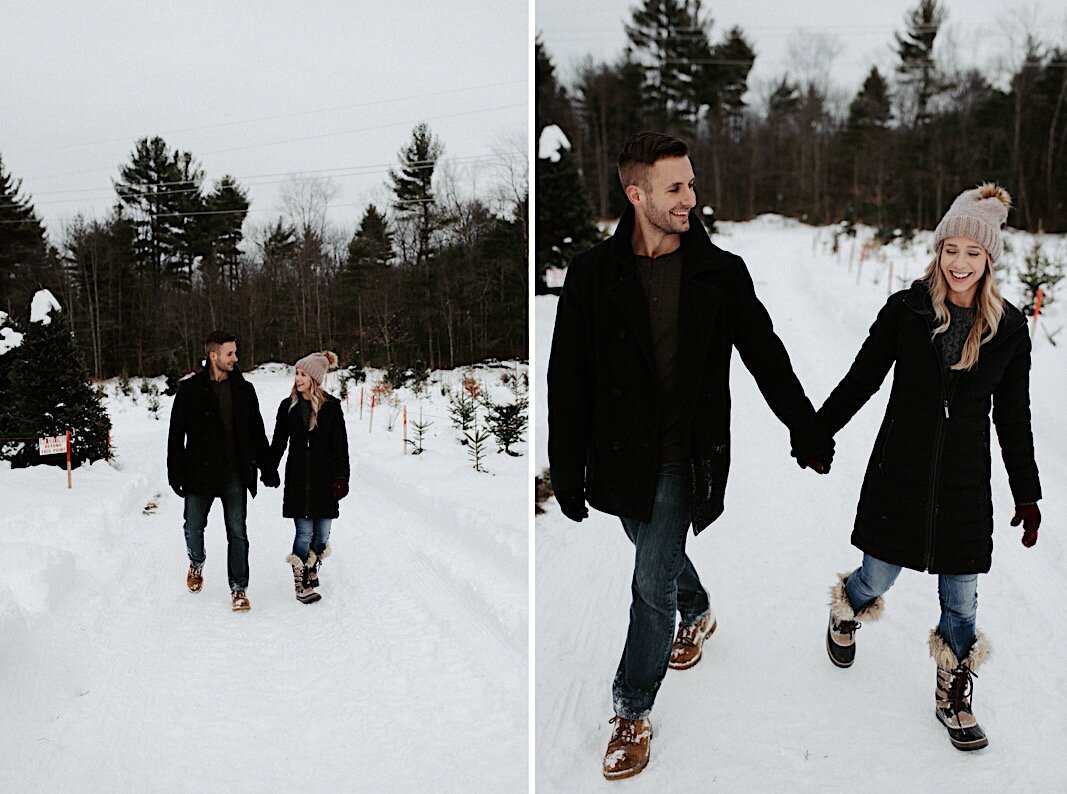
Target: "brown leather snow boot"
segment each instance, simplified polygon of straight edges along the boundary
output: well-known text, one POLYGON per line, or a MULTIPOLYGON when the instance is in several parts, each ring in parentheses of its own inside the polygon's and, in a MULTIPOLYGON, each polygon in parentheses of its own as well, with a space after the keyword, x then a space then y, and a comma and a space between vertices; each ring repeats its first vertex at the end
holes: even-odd
POLYGON ((190 564, 187 574, 187 587, 191 593, 196 593, 201 591, 203 585, 202 565, 190 564))
POLYGON ((234 589, 231 593, 231 600, 232 610, 236 612, 247 611, 250 609, 250 601, 248 598, 244 589, 234 589))
POLYGON ((691 668, 699 662, 702 656, 702 647, 705 640, 717 629, 717 622, 713 612, 709 609, 702 617, 692 624, 680 624, 671 651, 669 665, 671 669, 681 670, 691 668))
POLYGON ((625 779, 641 772, 649 762, 652 731, 650 719, 631 720, 616 715, 611 721, 615 726, 603 760, 603 773, 605 778, 611 780, 625 779))

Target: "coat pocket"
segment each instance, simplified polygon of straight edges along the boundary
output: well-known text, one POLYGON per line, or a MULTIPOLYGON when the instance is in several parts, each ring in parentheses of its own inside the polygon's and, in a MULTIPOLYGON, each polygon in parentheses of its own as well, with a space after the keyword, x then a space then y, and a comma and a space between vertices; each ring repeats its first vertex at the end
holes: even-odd
POLYGON ((890 419, 883 434, 877 456, 879 470, 884 468, 891 435, 894 421, 890 419))

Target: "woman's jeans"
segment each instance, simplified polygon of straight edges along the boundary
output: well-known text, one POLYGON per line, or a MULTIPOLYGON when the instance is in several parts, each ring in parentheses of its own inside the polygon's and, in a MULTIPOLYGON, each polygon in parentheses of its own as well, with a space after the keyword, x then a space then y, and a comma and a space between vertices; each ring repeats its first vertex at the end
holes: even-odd
POLYGON ((709 610, 709 599, 690 560, 685 554, 685 545, 691 520, 689 500, 689 466, 686 460, 662 465, 650 522, 622 518, 623 528, 635 547, 635 557, 629 625, 625 647, 613 684, 613 703, 616 714, 627 719, 641 719, 650 712, 658 689, 667 671, 674 636, 676 612, 683 623, 695 623, 709 610))
MULTIPOLYGON (((938 587, 941 612, 938 632, 953 650, 958 660, 963 660, 970 651, 975 638, 977 602, 977 574, 938 574, 938 587)), ((858 612, 891 588, 901 570, 901 566, 892 565, 864 553, 861 567, 852 572, 846 581, 845 590, 852 608, 858 612)))
POLYGON ((293 546, 293 552, 301 561, 306 562, 309 554, 309 548, 315 551, 316 555, 320 555, 325 548, 329 538, 332 521, 330 518, 295 518, 295 536, 293 546))

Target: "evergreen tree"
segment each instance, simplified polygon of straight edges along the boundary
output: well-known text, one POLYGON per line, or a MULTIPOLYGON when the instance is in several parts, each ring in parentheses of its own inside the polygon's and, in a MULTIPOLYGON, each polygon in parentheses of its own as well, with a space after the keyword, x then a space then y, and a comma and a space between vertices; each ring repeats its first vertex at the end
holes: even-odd
POLYGON ((573 255, 589 247, 597 241, 598 235, 591 204, 573 152, 567 147, 560 147, 556 160, 538 157, 536 163, 537 196, 537 263, 539 277, 547 267, 566 267, 573 255))
POLYGON ((413 129, 411 142, 397 153, 401 165, 396 169, 391 169, 389 175, 395 199, 395 212, 397 216, 414 221, 416 232, 414 259, 416 264, 426 264, 431 254, 431 238, 437 226, 436 215, 436 200, 433 188, 433 178, 437 162, 443 154, 443 144, 434 136, 427 123, 420 123, 413 129))
POLYGON ((50 254, 45 229, 29 197, 21 195, 22 180, 13 178, 0 157, 0 309, 13 316, 19 316, 28 304, 33 291, 40 285, 41 277, 48 266, 50 254))
POLYGON ((162 274, 175 262, 179 238, 183 230, 182 215, 178 210, 183 204, 183 179, 177 161, 177 153, 172 153, 163 138, 155 137, 150 140, 142 137, 136 144, 129 163, 120 168, 121 181, 114 182, 115 189, 124 210, 123 217, 131 221, 136 231, 135 244, 135 259, 144 273, 162 274))
POLYGON ((708 68, 716 59, 709 40, 711 20, 703 16, 701 0, 646 0, 633 10, 631 23, 626 26, 630 53, 643 69, 647 119, 655 129, 689 135, 694 130, 704 108, 717 103, 717 85, 706 77, 708 68))
POLYGON ((228 290, 236 290, 238 285, 241 255, 240 246, 243 240, 243 227, 250 205, 247 193, 233 177, 226 175, 218 182, 213 190, 206 195, 203 202, 202 226, 206 228, 208 242, 205 253, 209 258, 213 259, 224 276, 228 290))
POLYGON ((17 356, 17 349, 23 337, 18 326, 5 311, 0 310, 0 460, 8 456, 5 452, 10 446, 1 439, 16 436, 12 412, 14 401, 10 386, 10 373, 17 356))
POLYGON ((897 54, 900 60, 897 71, 907 105, 904 109, 906 119, 913 127, 920 128, 929 123, 931 101, 941 89, 941 79, 935 64, 933 52, 935 40, 946 15, 944 8, 935 0, 920 0, 918 5, 909 12, 906 19, 906 32, 894 34, 897 45, 897 54))
MULTIPOLYGON (((62 435, 71 430, 72 466, 109 457, 108 434, 111 424, 99 394, 89 381, 81 353, 71 332, 65 311, 53 308, 44 318, 29 324, 11 369, 9 386, 12 406, 12 423, 17 434, 36 438, 62 435)), ((65 466, 65 459, 40 458, 33 443, 14 458, 17 464, 57 463, 65 466)))

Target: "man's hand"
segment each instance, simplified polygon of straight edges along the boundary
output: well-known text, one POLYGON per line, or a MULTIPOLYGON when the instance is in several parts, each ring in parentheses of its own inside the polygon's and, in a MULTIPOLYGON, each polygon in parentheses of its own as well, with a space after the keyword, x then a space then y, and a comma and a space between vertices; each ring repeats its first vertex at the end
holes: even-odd
POLYGON ((176 495, 180 498, 184 498, 185 494, 184 487, 178 484, 170 483, 170 486, 176 495))
POLYGON ((1010 523, 1013 528, 1022 524, 1023 528, 1022 544, 1028 548, 1033 547, 1037 542, 1041 516, 1039 508, 1036 504, 1025 504, 1016 506, 1014 515, 1010 523))
POLYGON ((588 516, 588 510, 585 503, 584 489, 566 489, 561 491, 557 490, 554 494, 562 512, 570 519, 576 522, 580 522, 588 516))
POLYGON ((333 486, 333 495, 335 499, 339 501, 345 497, 349 492, 349 484, 347 480, 341 479, 339 478, 334 481, 333 486))
POLYGON ((260 477, 261 481, 266 487, 275 488, 280 487, 280 478, 279 473, 275 470, 271 471, 262 471, 260 477))
POLYGON ((833 454, 832 452, 817 457, 797 458, 798 465, 802 468, 810 468, 820 474, 826 474, 830 472, 833 454))

